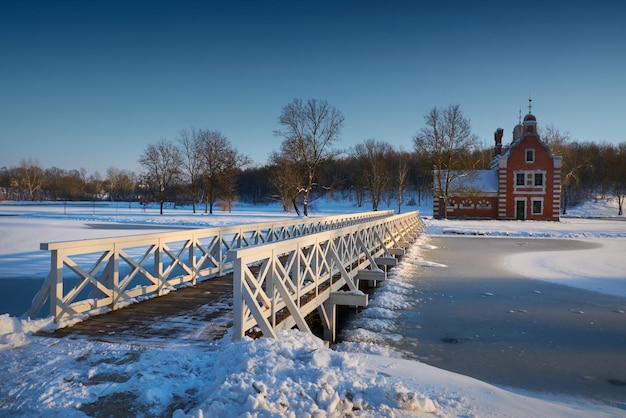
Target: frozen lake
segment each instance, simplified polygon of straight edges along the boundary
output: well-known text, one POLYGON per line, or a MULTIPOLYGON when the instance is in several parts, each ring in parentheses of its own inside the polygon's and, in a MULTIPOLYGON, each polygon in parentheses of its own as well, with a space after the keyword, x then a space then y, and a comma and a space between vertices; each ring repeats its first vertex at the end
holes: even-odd
POLYGON ((507 257, 528 252, 579 251, 583 254, 599 246, 595 243, 572 240, 433 236, 427 242, 437 249, 422 250, 422 262, 417 261, 413 276, 402 273, 402 286, 389 280, 371 296, 372 313, 365 310, 347 325, 347 330, 342 334, 350 341, 368 339, 393 348, 405 356, 437 367, 473 377, 497 385, 547 393, 557 393, 612 402, 626 402, 626 298, 608 295, 528 278, 513 272, 504 266, 507 257), (393 306, 394 300, 397 306, 390 321, 379 312, 383 306, 393 306))

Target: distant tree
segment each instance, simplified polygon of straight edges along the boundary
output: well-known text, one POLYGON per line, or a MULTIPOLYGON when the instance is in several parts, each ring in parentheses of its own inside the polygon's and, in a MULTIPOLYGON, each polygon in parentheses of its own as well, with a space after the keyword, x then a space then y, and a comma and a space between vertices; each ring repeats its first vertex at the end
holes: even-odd
POLYGON ((64 199, 73 201, 78 200, 82 197, 84 190, 84 182, 83 177, 80 171, 74 169, 68 171, 63 179, 62 184, 61 192, 64 199))
POLYGON ((269 155, 269 162, 271 166, 270 182, 276 190, 284 212, 289 212, 292 206, 297 214, 300 215, 296 200, 302 189, 300 181, 301 175, 296 163, 291 159, 280 153, 274 152, 269 155))
POLYGON ((36 193, 41 189, 44 182, 44 171, 38 162, 31 159, 21 161, 20 165, 17 169, 18 182, 21 187, 26 189, 28 193, 29 199, 34 201, 36 198, 36 193))
POLYGON ((6 167, 0 167, 0 192, 2 192, 1 199, 9 199, 10 195, 10 191, 12 187, 12 170, 10 170, 6 167))
POLYGON ((103 186, 104 182, 101 177, 100 173, 97 171, 91 175, 86 182, 86 186, 85 190, 87 197, 91 200, 95 200, 99 198, 103 192, 103 186))
POLYGON ((109 167, 106 171, 107 176, 106 180, 110 201, 127 201, 131 202, 133 199, 134 189, 137 182, 137 175, 133 172, 126 170, 121 170, 114 167, 109 167))
POLYGON ((220 131, 200 130, 198 134, 201 142, 203 183, 204 189, 205 213, 213 213, 213 207, 218 198, 222 197, 233 200, 234 182, 236 178, 235 174, 237 170, 245 166, 250 163, 250 159, 233 148, 229 141, 220 131))
POLYGON ((377 211, 384 192, 391 179, 391 174, 389 164, 389 159, 393 152, 393 148, 389 143, 382 141, 377 141, 374 139, 369 139, 362 143, 358 144, 354 147, 353 154, 360 163, 361 171, 367 190, 369 191, 372 203, 372 210, 377 211))
POLYGON ((113 201, 115 197, 115 192, 117 185, 119 174, 118 174, 120 170, 114 167, 110 167, 106 169, 106 181, 108 192, 110 202, 113 201))
POLYGON ((57 200, 62 198, 67 199, 67 196, 63 196, 63 186, 64 180, 67 175, 66 171, 60 168, 56 167, 52 167, 44 170, 44 183, 42 187, 46 189, 48 197, 52 200, 57 200))
POLYGON ((572 187, 578 184, 579 178, 579 172, 584 163, 573 151, 572 153, 573 148, 569 146, 569 132, 562 133, 552 125, 549 125, 540 131, 540 136, 550 150, 553 155, 562 157, 561 176, 561 213, 566 215, 567 211, 572 187))
POLYGON ((270 163, 262 166, 249 166, 238 172, 236 181, 238 200, 256 205, 262 203, 268 203, 272 197, 274 192, 270 178, 272 167, 270 163))
POLYGON ((303 215, 308 217, 309 197, 313 187, 317 168, 321 162, 333 155, 332 144, 338 140, 344 120, 342 113, 327 102, 314 99, 309 99, 306 103, 299 99, 295 99, 283 108, 279 117, 279 123, 285 129, 275 131, 275 135, 285 138, 281 145, 281 154, 296 165, 301 164, 305 169, 305 178, 301 185, 303 193, 303 215))
POLYGON ((404 194, 408 187, 407 181, 409 172, 409 167, 411 159, 411 154, 401 151, 394 156, 395 164, 394 186, 395 196, 398 205, 397 214, 401 213, 401 208, 404 198, 404 194))
POLYGON ((192 210, 195 215, 196 211, 196 204, 202 179, 202 171, 204 158, 203 143, 203 137, 200 132, 193 128, 189 130, 182 130, 179 135, 178 141, 182 160, 182 167, 189 185, 192 205, 192 210))
MULTIPOLYGON (((470 120, 465 118, 459 104, 440 109, 434 106, 424 117, 426 126, 420 130, 414 138, 415 149, 418 154, 422 153, 428 156, 432 162, 434 169, 434 182, 435 198, 442 200, 443 208, 447 207, 452 191, 450 187, 453 181, 462 177, 467 177, 470 170, 476 167, 477 162, 469 157, 478 147, 478 139, 476 135, 472 134, 470 120)), ((441 211, 445 218, 446 210, 441 211)))
POLYGON ((618 205, 618 216, 623 216, 623 207, 626 196, 626 143, 622 143, 613 148, 612 152, 607 157, 606 163, 612 173, 611 179, 611 189, 613 196, 617 199, 618 205))
POLYGON ((160 205, 160 214, 163 214, 163 208, 164 204, 171 196, 171 192, 179 182, 181 173, 180 169, 182 162, 178 148, 170 141, 161 138, 157 143, 148 145, 138 162, 145 168, 145 179, 151 187, 155 197, 160 205))

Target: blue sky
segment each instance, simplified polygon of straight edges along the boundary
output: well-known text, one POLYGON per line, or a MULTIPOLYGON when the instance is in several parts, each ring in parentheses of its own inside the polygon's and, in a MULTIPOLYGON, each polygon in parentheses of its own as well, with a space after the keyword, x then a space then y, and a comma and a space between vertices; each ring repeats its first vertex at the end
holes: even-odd
POLYGON ((505 143, 517 121, 520 106, 525 115, 529 94, 540 126, 551 125, 579 141, 626 142, 622 122, 626 113, 626 6, 615 0, 590 4, 541 1, 512 2, 494 1, 345 1, 247 1, 217 2, 195 1, 0 1, 0 167, 18 165, 22 159, 34 158, 45 168, 84 169, 104 175, 108 166, 140 172, 139 158, 146 146, 162 138, 174 139, 181 130, 193 127, 220 130, 240 152, 262 165, 271 151, 279 149, 281 138, 273 136, 282 107, 297 97, 324 99, 344 113, 345 123, 338 146, 346 149, 369 138, 387 141, 399 149, 413 150, 412 137, 423 126, 424 116, 431 107, 460 104, 474 131, 490 147, 496 127, 505 128, 505 143))

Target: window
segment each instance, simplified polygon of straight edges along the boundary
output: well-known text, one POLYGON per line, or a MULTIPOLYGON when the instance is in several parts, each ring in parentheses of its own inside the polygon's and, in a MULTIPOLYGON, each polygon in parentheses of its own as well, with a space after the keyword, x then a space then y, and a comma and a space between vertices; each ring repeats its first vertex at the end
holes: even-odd
POLYGON ((525 178, 524 173, 516 173, 516 185, 519 186, 524 186, 525 184, 525 178))
POLYGON ((535 154, 534 149, 527 149, 526 152, 526 161, 527 163, 531 163, 534 162, 535 158, 535 154))
POLYGON ((491 206, 489 201, 482 200, 478 202, 477 207, 477 208, 482 209, 487 209, 491 206))
POLYGON ((463 200, 461 203, 461 208, 469 209, 473 207, 472 201, 470 200, 463 200))
POLYGON ((532 213, 535 214, 539 215, 542 214, 542 200, 533 200, 532 203, 532 213))
POLYGON ((534 185, 537 186, 543 186, 543 173, 535 173, 534 176, 534 185))

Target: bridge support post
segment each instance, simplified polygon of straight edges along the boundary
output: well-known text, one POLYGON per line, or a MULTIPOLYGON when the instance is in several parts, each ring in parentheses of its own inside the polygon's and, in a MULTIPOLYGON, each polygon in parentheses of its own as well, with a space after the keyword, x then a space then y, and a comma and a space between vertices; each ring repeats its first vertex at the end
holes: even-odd
POLYGON ((359 307, 364 307, 368 305, 368 295, 360 291, 338 291, 331 293, 329 299, 322 303, 318 308, 318 312, 324 327, 324 340, 334 343, 336 340, 336 305, 343 305, 359 307))

